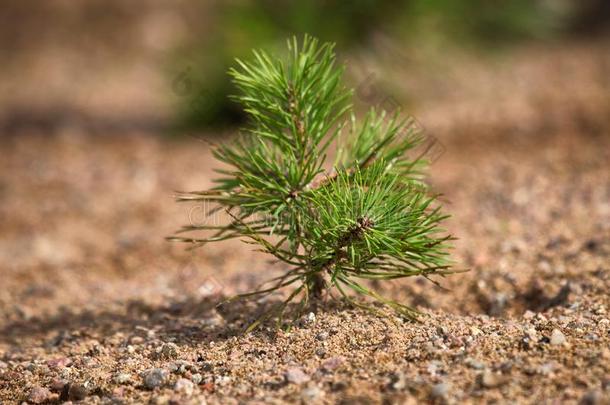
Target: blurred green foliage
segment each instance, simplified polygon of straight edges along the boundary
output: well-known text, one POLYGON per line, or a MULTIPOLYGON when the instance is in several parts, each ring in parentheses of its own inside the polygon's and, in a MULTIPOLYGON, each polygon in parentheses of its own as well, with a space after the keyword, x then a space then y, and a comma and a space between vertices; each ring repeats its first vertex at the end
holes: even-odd
POLYGON ((283 50, 283 39, 291 35, 309 33, 323 40, 337 43, 339 52, 360 45, 364 45, 374 32, 380 32, 412 46, 444 46, 450 44, 471 47, 493 48, 521 39, 545 37, 558 30, 564 10, 548 0, 514 0, 500 1, 478 0, 357 0, 345 1, 331 0, 285 1, 264 0, 258 1, 241 0, 218 3, 213 9, 213 18, 198 37, 180 51, 176 63, 183 69, 174 78, 174 89, 180 100, 177 121, 181 128, 214 127, 232 125, 242 120, 243 116, 237 105, 226 96, 235 93, 226 71, 233 65, 234 59, 248 56, 252 48, 263 47, 274 52, 283 50))
POLYGON ((238 122, 243 116, 238 106, 226 97, 230 94, 235 94, 227 73, 228 69, 235 64, 233 59, 247 57, 253 48, 263 47, 278 52, 284 49, 284 39, 294 34, 309 33, 323 40, 335 42, 341 50, 364 42, 374 28, 384 25, 392 15, 392 11, 401 5, 401 0, 356 0, 348 1, 326 0, 294 1, 275 1, 271 0, 245 1, 219 3, 214 10, 214 19, 203 35, 181 52, 178 58, 178 65, 184 68, 175 76, 173 86, 180 99, 178 122, 181 127, 193 127, 222 126, 238 122))
POLYGON ((557 12, 545 2, 532 0, 520 0, 500 1, 478 0, 459 1, 453 0, 417 0, 410 2, 408 12, 404 14, 402 26, 408 34, 415 36, 419 40, 425 40, 426 37, 449 41, 468 46, 472 45, 486 47, 505 44, 520 39, 540 38, 548 35, 553 31, 557 16, 557 12))

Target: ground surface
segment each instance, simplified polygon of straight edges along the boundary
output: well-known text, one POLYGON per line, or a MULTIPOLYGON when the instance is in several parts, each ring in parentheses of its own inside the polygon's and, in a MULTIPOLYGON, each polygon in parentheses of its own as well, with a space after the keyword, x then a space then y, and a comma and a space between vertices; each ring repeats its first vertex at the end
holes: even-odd
POLYGON ((421 324, 394 322, 335 303, 326 303, 287 334, 266 328, 245 336, 239 333, 268 302, 214 306, 220 297, 248 290, 280 270, 238 242, 218 244, 191 253, 162 239, 190 219, 200 220, 200 208, 175 205, 171 191, 209 187, 213 164, 207 143, 129 134, 89 137, 70 127, 53 135, 8 137, 0 139, 0 403, 79 401, 87 403, 211 403, 270 402, 340 403, 491 402, 556 403, 566 402, 607 403, 610 399, 610 117, 608 53, 583 49, 577 55, 552 51, 534 58, 527 53, 480 88, 493 87, 466 100, 471 121, 451 99, 425 116, 424 124, 443 145, 430 175, 433 187, 444 194, 451 232, 458 236, 454 260, 471 272, 441 280, 444 290, 424 280, 409 280, 379 288, 388 295, 415 305, 428 314, 421 324), (505 92, 516 71, 526 84, 505 92), (503 111, 489 112, 495 98, 503 111))

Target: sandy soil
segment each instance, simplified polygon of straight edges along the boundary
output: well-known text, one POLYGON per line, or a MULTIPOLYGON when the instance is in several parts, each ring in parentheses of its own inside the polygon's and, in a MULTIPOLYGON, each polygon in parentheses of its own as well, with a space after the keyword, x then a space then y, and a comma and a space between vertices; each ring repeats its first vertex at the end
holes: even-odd
MULTIPOLYGON (((429 178, 453 215, 448 227, 457 237, 455 260, 472 271, 441 280, 444 289, 418 278, 378 287, 388 295, 420 307, 427 315, 419 324, 375 316, 334 302, 326 302, 288 333, 267 326, 247 336, 240 331, 274 300, 214 306, 221 297, 248 290, 280 270, 239 242, 220 243, 191 253, 162 239, 198 213, 198 207, 174 204, 171 190, 206 188, 213 176, 208 144, 193 139, 180 141, 135 134, 89 137, 69 128, 53 136, 25 136, 0 138, 0 403, 81 401, 85 403, 346 403, 415 403, 421 401, 445 403, 577 403, 609 403, 610 389, 610 103, 604 98, 589 109, 588 97, 553 103, 567 125, 536 126, 536 132, 522 130, 528 121, 492 123, 464 126, 457 122, 433 133, 443 146, 429 178)), ((557 61, 553 56, 545 62, 550 73, 557 61)))

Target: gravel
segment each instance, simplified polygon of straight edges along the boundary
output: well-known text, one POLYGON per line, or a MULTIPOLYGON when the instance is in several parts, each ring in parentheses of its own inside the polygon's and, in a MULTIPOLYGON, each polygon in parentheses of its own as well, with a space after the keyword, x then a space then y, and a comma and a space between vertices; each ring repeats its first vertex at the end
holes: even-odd
POLYGON ((159 368, 156 368, 149 370, 145 373, 144 380, 144 385, 149 389, 154 389, 160 387, 165 384, 169 374, 167 370, 159 368))
POLYGON ((89 391, 88 390, 85 386, 81 384, 75 383, 76 384, 71 384, 68 391, 68 396, 69 400, 76 401, 80 401, 84 399, 88 396, 89 391))
POLYGON ((447 398, 449 394, 451 389, 451 385, 447 383, 438 383, 433 386, 431 391, 431 395, 433 398, 440 399, 445 399, 447 398))
POLYGON ((407 386, 407 381, 406 377, 404 373, 400 371, 398 371, 391 376, 391 381, 390 388, 394 390, 399 391, 404 390, 407 386))
POLYGON ((114 376, 114 382, 118 384, 126 384, 130 382, 132 378, 132 375, 128 373, 119 373, 114 376))
MULTIPOLYGON (((210 177, 206 146, 135 136, 84 138, 77 142, 71 137, 16 137, 4 142, 0 187, 10 192, 0 205, 0 230, 10 248, 0 251, 0 267, 4 269, 0 299, 0 402, 27 401, 34 387, 50 389, 50 398, 68 399, 64 381, 86 382, 90 392, 82 403, 157 403, 237 403, 248 400, 281 404, 305 402, 321 391, 314 403, 426 403, 434 395, 450 403, 576 403, 589 397, 607 404, 610 386, 610 323, 608 319, 610 276, 608 267, 610 208, 606 193, 610 138, 581 136, 576 131, 539 138, 537 126, 528 136, 514 138, 502 129, 471 133, 473 138, 445 139, 447 151, 430 175, 435 188, 450 200, 448 229, 460 238, 453 253, 459 266, 470 272, 434 280, 450 291, 440 289, 423 279, 410 279, 376 287, 384 296, 415 306, 427 314, 417 323, 382 317, 330 299, 317 305, 314 321, 296 325, 288 332, 276 331, 271 321, 247 336, 241 331, 280 296, 270 296, 268 303, 236 302, 215 309, 216 302, 198 297, 196 289, 212 274, 224 285, 226 297, 247 290, 284 271, 235 241, 207 247, 194 255, 151 235, 167 235, 187 213, 166 197, 167 191, 208 184, 210 177), (50 265, 31 248, 31 235, 39 230, 43 238, 66 259, 66 266, 50 265), (158 184, 147 196, 139 192, 131 174, 143 167, 158 175, 158 184), (555 297, 567 280, 572 281, 567 302, 555 306, 546 298, 555 297), (186 401, 174 385, 181 378, 193 381, 193 395, 186 401), (306 375, 299 383, 287 382, 286 370, 296 367, 306 375), (526 247, 501 251, 502 240, 522 240, 526 247), (132 245, 119 248, 115 237, 127 232, 132 245), (506 297, 500 318, 489 315, 498 309, 496 297, 506 297), (553 328, 564 333, 565 343, 554 346, 553 328), (511 198, 520 191, 530 200, 525 205, 511 198), (580 249, 595 234, 596 250, 580 249), (552 249, 546 248, 551 237, 564 241, 552 249), (131 374, 131 381, 115 380, 117 373, 131 374), (155 368, 163 369, 155 379, 147 375, 155 368), (548 270, 537 270, 542 259, 549 263, 548 270), (201 322, 212 317, 223 318, 219 323, 201 322), (497 385, 502 377, 510 378, 510 384, 497 385), (48 226, 36 228, 43 218, 48 226)), ((607 132, 606 113, 603 120, 586 122, 607 132)))
POLYGON ((339 357, 335 356, 327 359, 322 363, 321 367, 323 370, 331 372, 335 370, 341 366, 344 362, 344 361, 343 357, 339 357))
POLYGON ((553 329, 550 339, 550 344, 553 345, 557 346, 566 344, 567 342, 565 335, 558 329, 553 329))
POLYGON ((71 365, 72 364, 72 360, 71 359, 66 357, 61 357, 63 358, 58 358, 47 361, 47 365, 51 368, 60 370, 71 365))
POLYGON ((312 387, 307 387, 301 390, 301 391, 300 395, 303 402, 307 404, 307 403, 311 403, 312 401, 316 401, 321 398, 323 394, 322 390, 316 386, 310 386, 312 387))
POLYGON ((316 339, 320 341, 326 341, 328 339, 329 335, 329 333, 325 331, 322 331, 316 335, 316 339))
POLYGON ((154 357, 158 359, 166 359, 164 360, 176 359, 178 356, 178 346, 173 343, 165 343, 156 349, 154 357))
POLYGON ((310 376, 303 372, 300 368, 294 367, 288 369, 285 373, 285 379, 288 383, 299 384, 303 384, 311 380, 310 376))
POLYGON ((197 373, 196 373, 191 376, 191 381, 195 384, 197 385, 200 384, 203 379, 203 377, 201 374, 197 373))
POLYGON ((473 358, 469 357, 464 360, 465 364, 471 368, 477 370, 482 370, 486 367, 485 363, 473 358))
POLYGON ((174 386, 174 390, 178 392, 187 396, 191 396, 193 393, 194 389, 194 385, 192 381, 184 378, 179 378, 176 382, 174 386))
POLYGON ((489 370, 485 370, 480 376, 479 382, 482 387, 487 388, 494 388, 498 387, 507 383, 507 379, 499 373, 495 373, 489 370))
POLYGON ((28 401, 34 404, 42 404, 50 399, 51 393, 49 389, 37 386, 32 388, 28 396, 28 401))

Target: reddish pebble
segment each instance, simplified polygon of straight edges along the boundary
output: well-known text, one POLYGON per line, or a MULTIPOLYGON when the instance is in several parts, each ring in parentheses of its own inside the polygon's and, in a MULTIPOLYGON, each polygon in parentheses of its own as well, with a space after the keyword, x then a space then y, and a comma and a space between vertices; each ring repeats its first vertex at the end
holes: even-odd
POLYGON ((72 362, 69 358, 63 357, 65 358, 59 358, 47 361, 47 365, 52 368, 57 369, 61 369, 66 367, 72 364, 72 362))
POLYGON ((338 368, 343 362, 343 358, 339 357, 332 357, 322 362, 322 367, 323 369, 328 371, 332 371, 338 368))
POLYGON ((28 397, 28 401, 35 404, 39 404, 43 403, 47 401, 51 395, 51 392, 46 388, 35 386, 30 392, 28 397))

